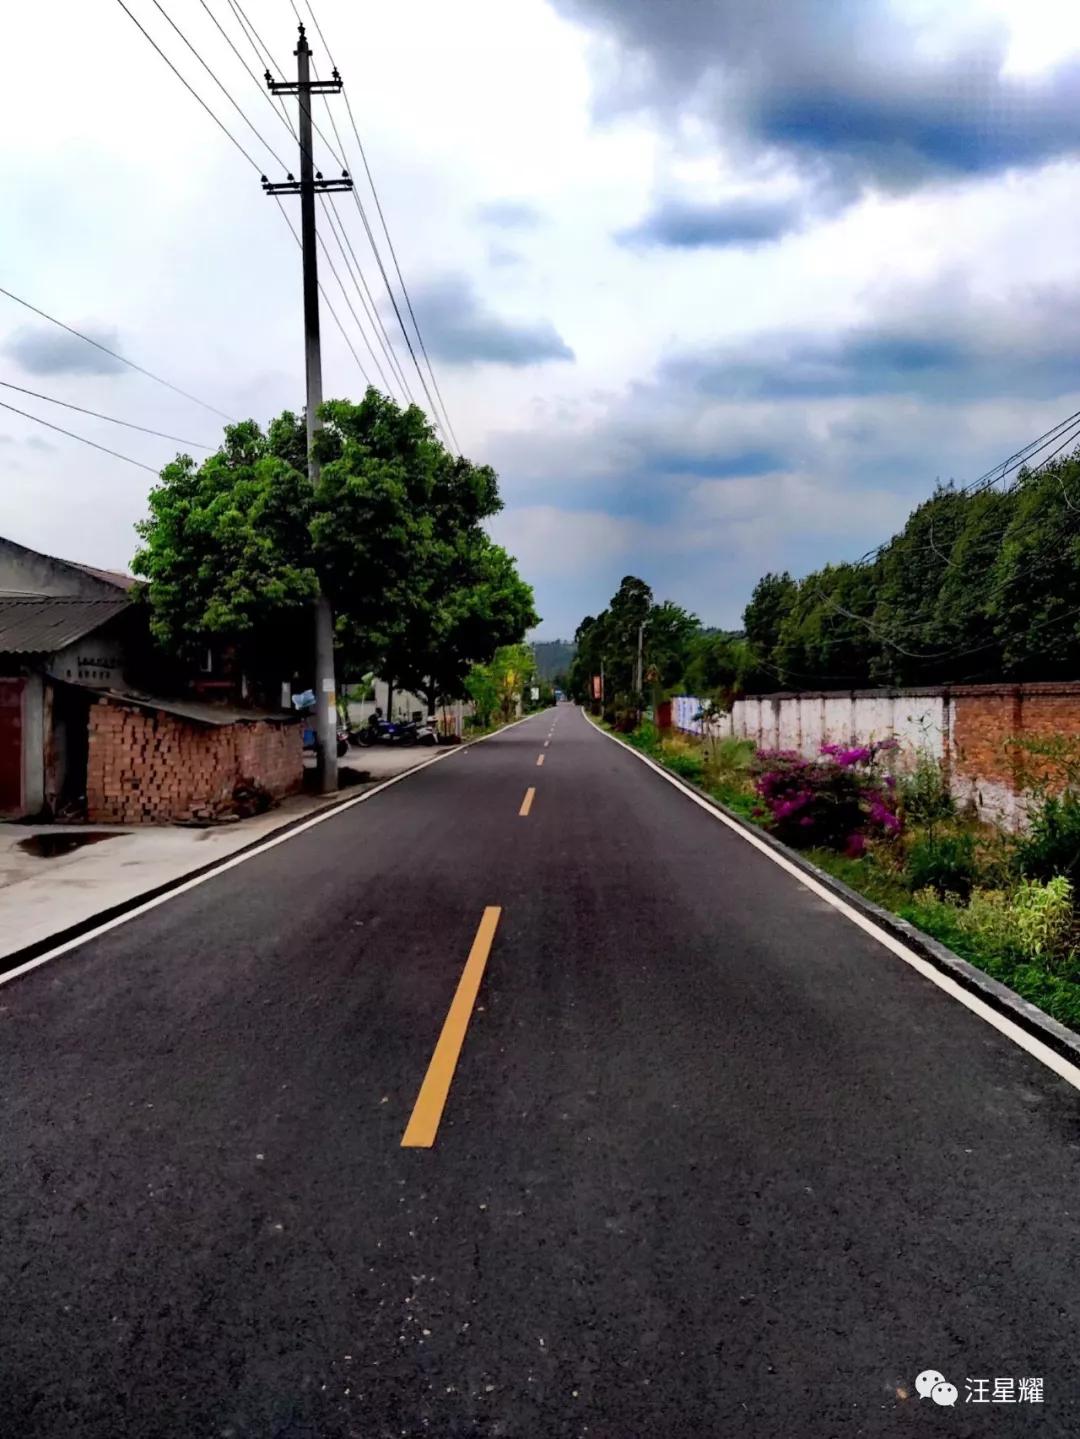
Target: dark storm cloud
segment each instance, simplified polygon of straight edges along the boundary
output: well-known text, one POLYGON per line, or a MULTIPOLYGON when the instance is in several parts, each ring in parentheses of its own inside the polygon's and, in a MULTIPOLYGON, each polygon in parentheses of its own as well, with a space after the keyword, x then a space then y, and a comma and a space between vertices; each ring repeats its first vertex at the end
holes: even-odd
MULTIPOLYGON (((25 372, 38 375, 96 375, 117 373, 126 368, 121 362, 77 337, 60 330, 41 326, 28 326, 15 331, 4 346, 4 353, 15 360, 25 372)), ((112 349, 119 349, 119 335, 114 329, 88 329, 84 332, 100 344, 112 349)))
POLYGON ((684 249, 715 247, 747 246, 769 242, 798 227, 802 217, 801 207, 791 201, 769 201, 740 198, 715 205, 690 204, 676 200, 663 201, 639 224, 618 234, 616 238, 623 244, 638 246, 658 246, 684 249))
POLYGON ((517 367, 552 360, 572 361, 575 354, 548 320, 527 322, 504 319, 486 307, 467 279, 460 277, 445 277, 423 287, 415 294, 416 306, 428 347, 436 356, 449 362, 463 365, 488 362, 517 367))
POLYGON ((672 118, 689 110, 714 122, 726 143, 794 160, 817 186, 851 193, 868 184, 904 189, 941 176, 976 175, 1032 165, 1080 150, 1080 65, 1068 61, 1038 81, 1002 75, 1006 31, 988 24, 953 43, 928 43, 928 28, 906 24, 885 0, 664 0, 552 0, 558 10, 613 43, 598 53, 598 108, 607 113, 646 107, 672 118))
POLYGON ((509 200, 498 200, 479 205, 476 213, 481 222, 503 229, 534 229, 542 223, 543 217, 535 207, 525 202, 509 200))
POLYGON ((1047 398, 1080 390, 1080 314, 1048 294, 1026 309, 977 322, 931 310, 904 320, 874 322, 823 337, 799 332, 755 336, 749 343, 669 357, 660 368, 661 381, 696 394, 725 399, 777 401, 892 396, 951 402, 997 397, 1047 398))

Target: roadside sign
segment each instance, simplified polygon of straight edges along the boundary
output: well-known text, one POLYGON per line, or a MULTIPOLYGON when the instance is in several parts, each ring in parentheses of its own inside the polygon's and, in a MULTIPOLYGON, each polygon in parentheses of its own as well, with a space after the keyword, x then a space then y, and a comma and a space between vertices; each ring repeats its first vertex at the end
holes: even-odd
POLYGON ((534 702, 540 699, 540 688, 534 685, 531 689, 531 697, 534 702))

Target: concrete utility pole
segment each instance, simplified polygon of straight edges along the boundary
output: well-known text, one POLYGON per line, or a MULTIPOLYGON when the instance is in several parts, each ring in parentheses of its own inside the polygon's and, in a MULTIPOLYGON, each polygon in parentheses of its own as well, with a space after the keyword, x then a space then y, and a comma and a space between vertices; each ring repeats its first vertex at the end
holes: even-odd
MULTIPOLYGON (((318 484, 319 466, 314 453, 315 436, 322 425, 317 413, 322 401, 322 387, 318 279, 317 270, 315 196, 317 192, 351 190, 354 184, 346 171, 338 180, 326 180, 314 170, 311 95, 341 93, 342 82, 336 67, 331 81, 310 80, 310 49, 301 23, 297 51, 297 82, 274 81, 267 70, 265 80, 272 94, 297 95, 299 116, 300 182, 290 174, 286 182, 272 183, 263 175, 262 186, 267 195, 300 194, 306 379, 306 423, 309 476, 313 486, 318 484)), ((337 726, 333 639, 333 617, 329 601, 321 590, 315 603, 314 624, 317 768, 321 793, 337 791, 337 726)))
POLYGON ((645 625, 643 621, 638 627, 637 661, 636 666, 636 685, 635 690, 636 694, 641 695, 643 688, 643 637, 645 625))

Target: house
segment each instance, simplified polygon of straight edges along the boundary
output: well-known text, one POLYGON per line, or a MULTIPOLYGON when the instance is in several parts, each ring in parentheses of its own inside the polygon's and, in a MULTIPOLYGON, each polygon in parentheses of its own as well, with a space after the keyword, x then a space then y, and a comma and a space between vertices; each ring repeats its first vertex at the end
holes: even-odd
POLYGON ((272 800, 300 788, 302 777, 301 735, 293 715, 206 701, 216 682, 230 698, 235 687, 228 680, 213 680, 213 656, 198 675, 187 675, 165 661, 151 641, 146 612, 136 600, 133 577, 51 557, 0 537, 0 818, 76 818, 99 822, 165 822, 213 815, 229 808, 239 787, 272 800))

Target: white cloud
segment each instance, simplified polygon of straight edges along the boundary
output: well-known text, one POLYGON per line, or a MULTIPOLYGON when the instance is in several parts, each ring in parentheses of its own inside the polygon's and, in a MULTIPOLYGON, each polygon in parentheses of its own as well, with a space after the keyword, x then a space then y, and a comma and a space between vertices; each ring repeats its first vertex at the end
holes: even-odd
MULTIPOLYGON (((346 80, 404 270, 418 298, 443 274, 461 275, 494 325, 547 323, 574 356, 574 363, 435 365, 465 451, 500 468, 508 507, 493 529, 518 555, 553 635, 600 607, 630 568, 715 622, 733 623, 760 569, 852 556, 888 535, 937 477, 970 478, 1066 413, 1072 396, 964 397, 947 387, 918 401, 886 393, 867 398, 741 402, 656 381, 671 354, 728 347, 750 356, 775 332, 831 337, 873 326, 921 293, 926 330, 951 313, 1007 367, 1012 341, 1034 349, 1061 328, 1025 296, 1024 285, 1080 295, 1080 262, 1069 226, 1080 167, 1073 159, 962 180, 939 175, 908 195, 866 195, 844 210, 810 208, 799 230, 756 248, 629 248, 614 239, 669 198, 806 197, 809 182, 796 165, 754 155, 698 112, 669 123, 644 113, 597 125, 592 108, 605 47, 546 0, 403 0, 367 7, 322 0, 318 14, 346 80)), ((118 336, 120 351, 232 414, 263 419, 302 400, 300 277, 296 247, 258 179, 119 10, 50 0, 6 16, 8 49, 24 59, 6 75, 8 109, 29 121, 0 159, 6 226, 5 285, 62 318, 118 336), (123 84, 101 85, 101 55, 123 84)), ((128 563, 150 476, 52 434, 53 451, 30 449, 35 424, 4 412, 0 533, 110 568, 128 563)), ((953 8, 949 39, 939 2, 895 0, 924 46, 954 53, 956 36, 1000 22, 1006 71, 1037 76, 1080 46, 1080 16, 1052 0, 966 0, 953 8)), ((217 437, 219 420, 136 374, 69 373, 62 348, 32 388, 198 441, 217 437)), ((199 7, 173 12, 286 162, 289 138, 199 7)), ((269 174, 277 168, 146 1, 134 10, 269 174)), ((171 445, 75 416, 69 427, 155 467, 171 457, 171 445)), ((323 316, 325 393, 355 395, 362 381, 329 313, 323 316)), ((263 0, 253 18, 280 59, 292 54, 296 25, 288 0, 263 0)), ((377 298, 380 283, 352 200, 338 204, 377 298)), ((0 349, 37 320, 0 295, 0 349)), ((621 56, 621 80, 650 84, 650 65, 621 56)), ((28 353, 4 377, 26 384, 28 353)), ((664 0, 675 22, 691 0, 664 0)), ((208 0, 225 25, 234 24, 222 0, 208 0)), ((326 289, 345 318, 332 278, 326 289)))

